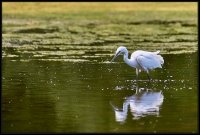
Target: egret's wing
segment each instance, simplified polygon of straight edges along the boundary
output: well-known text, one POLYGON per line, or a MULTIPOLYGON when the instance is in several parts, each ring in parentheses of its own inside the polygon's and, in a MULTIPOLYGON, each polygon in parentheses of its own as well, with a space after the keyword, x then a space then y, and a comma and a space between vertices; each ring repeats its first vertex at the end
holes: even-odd
POLYGON ((144 55, 148 57, 151 57, 151 55, 157 55, 161 56, 159 55, 160 51, 159 50, 155 52, 150 52, 139 50, 136 51, 131 54, 131 58, 134 58, 135 56, 135 58, 140 55, 144 55))
POLYGON ((163 58, 161 57, 163 56, 157 55, 158 54, 147 52, 149 53, 144 53, 137 56, 136 59, 139 65, 145 70, 157 68, 162 68, 162 66, 161 66, 164 62, 163 58))

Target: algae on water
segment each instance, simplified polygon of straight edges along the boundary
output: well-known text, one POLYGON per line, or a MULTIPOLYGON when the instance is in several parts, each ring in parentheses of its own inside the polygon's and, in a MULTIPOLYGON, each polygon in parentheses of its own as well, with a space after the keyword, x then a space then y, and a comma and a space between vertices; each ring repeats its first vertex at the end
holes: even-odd
MULTIPOLYGON (((98 4, 94 5, 102 8, 94 11, 89 8, 85 9, 80 7, 89 7, 87 4, 83 5, 77 3, 73 5, 80 8, 75 12, 72 8, 60 10, 45 7, 45 12, 39 12, 41 6, 48 6, 49 3, 43 4, 32 3, 23 5, 24 4, 3 3, 3 33, 2 48, 3 58, 8 57, 13 59, 46 60, 58 59, 60 58, 71 59, 74 55, 76 60, 89 61, 98 60, 97 55, 105 59, 112 56, 118 46, 126 46, 130 52, 130 53, 135 50, 145 50, 150 51, 161 50, 161 54, 169 54, 192 53, 198 51, 197 42, 197 4, 193 3, 188 3, 188 9, 184 10, 183 6, 176 3, 173 5, 165 4, 170 7, 168 9, 159 7, 160 8, 154 10, 151 6, 154 7, 155 3, 144 4, 149 8, 142 10, 141 4, 137 3, 129 5, 126 11, 123 6, 127 3, 123 3, 120 7, 120 3, 114 4, 115 10, 109 10, 109 4, 98 4), (20 11, 12 12, 14 10, 9 7, 14 5, 16 9, 20 9, 20 11), (39 10, 26 10, 29 6, 39 10), (134 9, 137 5, 138 10, 134 9)), ((61 6, 69 7, 70 3, 65 3, 61 6)))

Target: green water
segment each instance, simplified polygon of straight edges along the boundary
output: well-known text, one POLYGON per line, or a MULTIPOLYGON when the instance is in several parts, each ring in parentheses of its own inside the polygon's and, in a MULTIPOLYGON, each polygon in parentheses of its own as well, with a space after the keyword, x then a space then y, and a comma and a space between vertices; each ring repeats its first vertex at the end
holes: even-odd
POLYGON ((135 70, 123 63, 121 58, 116 59, 117 63, 101 62, 110 60, 112 57, 96 60, 99 62, 74 62, 52 61, 44 61, 34 60, 26 62, 15 59, 17 61, 10 61, 14 58, 4 58, 2 62, 2 128, 2 132, 94 132, 197 132, 197 53, 191 54, 163 55, 165 62, 163 69, 159 69, 151 72, 151 77, 155 80, 149 84, 145 73, 141 73, 138 83, 135 80, 135 70), (121 119, 115 116, 115 109, 117 113, 117 109, 123 114, 121 119), (128 102, 134 104, 131 111, 130 104, 126 105, 128 102), (122 112, 123 104, 126 109, 122 112))

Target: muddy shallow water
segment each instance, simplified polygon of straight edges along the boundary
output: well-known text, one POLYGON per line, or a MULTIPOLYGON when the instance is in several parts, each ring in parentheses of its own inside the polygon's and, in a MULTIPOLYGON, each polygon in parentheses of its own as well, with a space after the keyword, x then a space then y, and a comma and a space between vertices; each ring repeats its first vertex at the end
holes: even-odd
MULTIPOLYGON (((4 4, 3 12, 2 57, 2 131, 6 133, 59 132, 137 132, 149 132, 153 133, 160 132, 197 132, 198 94, 197 89, 198 71, 197 55, 198 50, 197 41, 197 13, 193 11, 182 10, 168 11, 164 10, 158 11, 154 10, 146 11, 141 10, 117 11, 103 10, 95 11, 87 10, 83 12, 70 12, 67 10, 57 10, 40 12, 40 5, 31 4, 35 8, 31 8, 29 13, 25 6, 21 9, 27 11, 23 13, 18 10, 15 12, 8 12, 12 10, 9 5, 4 4), (160 50, 165 62, 162 69, 157 69, 149 73, 154 81, 149 82, 145 73, 140 74, 138 82, 136 80, 135 70, 130 67, 123 62, 122 57, 117 58, 114 63, 109 63, 117 48, 122 45, 127 47, 129 54, 136 50, 142 50, 153 51, 160 50)), ((18 9, 16 4, 12 5, 18 9)))

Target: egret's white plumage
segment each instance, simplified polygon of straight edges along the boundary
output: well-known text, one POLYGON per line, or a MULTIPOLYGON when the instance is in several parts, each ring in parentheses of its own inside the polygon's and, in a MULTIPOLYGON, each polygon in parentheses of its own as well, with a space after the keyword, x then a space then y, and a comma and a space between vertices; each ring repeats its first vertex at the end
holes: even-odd
POLYGON ((125 55, 124 56, 124 60, 126 64, 127 63, 130 66, 134 68, 136 68, 136 73, 137 77, 139 73, 141 71, 146 71, 149 78, 149 71, 152 70, 156 68, 162 68, 163 63, 164 65, 164 60, 162 56, 158 54, 160 53, 160 51, 152 52, 145 51, 139 50, 132 53, 130 59, 128 57, 128 51, 125 46, 120 46, 117 50, 115 55, 113 59, 110 61, 112 61, 118 56, 121 54, 125 55))

